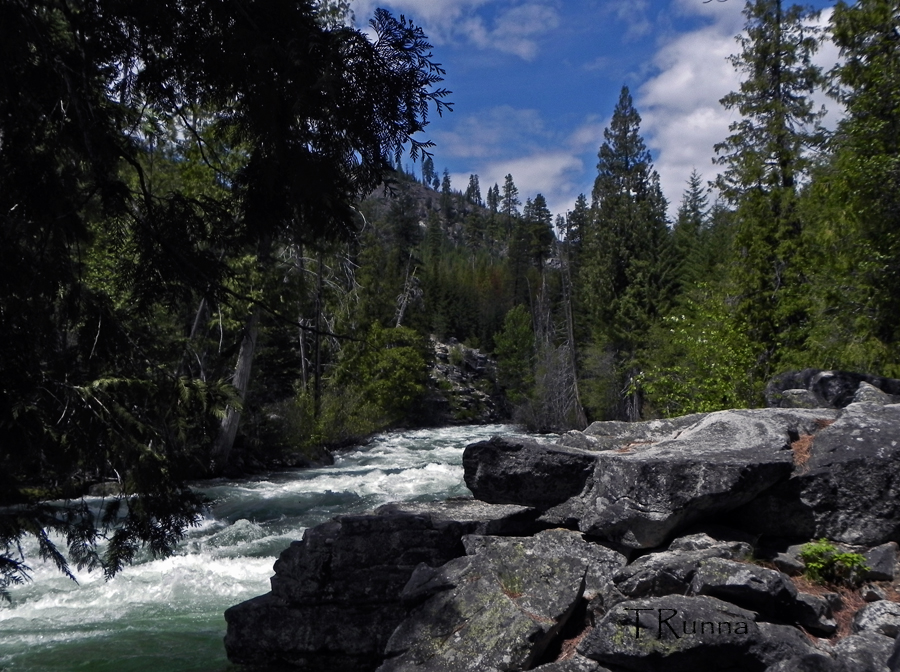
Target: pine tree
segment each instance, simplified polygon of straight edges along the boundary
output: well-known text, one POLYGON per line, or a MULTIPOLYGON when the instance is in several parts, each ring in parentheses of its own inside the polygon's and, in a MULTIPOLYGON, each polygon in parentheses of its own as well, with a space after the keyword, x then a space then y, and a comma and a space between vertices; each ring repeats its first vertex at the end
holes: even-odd
POLYGON ((565 238, 573 275, 578 264, 579 257, 586 233, 590 225, 591 212, 588 206, 585 195, 582 193, 577 197, 573 211, 567 213, 565 223, 565 238))
POLYGON ((631 419, 638 419, 640 412, 640 401, 636 383, 640 353, 651 325, 667 308, 671 298, 671 281, 666 274, 667 249, 670 242, 666 216, 666 205, 650 155, 640 135, 640 116, 633 106, 628 87, 623 87, 609 126, 604 132, 605 140, 599 151, 598 173, 592 194, 594 215, 590 227, 583 235, 582 284, 595 342, 615 356, 620 377, 618 383, 626 393, 616 414, 631 419))
POLYGON ((507 237, 511 235, 513 230, 513 219, 519 215, 518 207, 521 203, 518 196, 519 192, 515 185, 511 174, 507 174, 502 192, 501 201, 501 210, 504 216, 504 223, 507 237))
POLYGON ((465 194, 466 199, 470 202, 476 205, 483 205, 478 176, 477 174, 470 174, 469 181, 465 194))
POLYGON ((497 212, 500 208, 500 188, 495 182, 493 187, 488 188, 487 199, 487 207, 492 212, 497 212))
POLYGON ((735 279, 740 295, 738 308, 746 328, 758 346, 761 365, 758 375, 764 379, 783 353, 800 347, 805 337, 807 310, 803 296, 807 279, 801 244, 802 222, 797 207, 798 184, 810 165, 804 148, 820 145, 822 136, 817 123, 822 113, 815 111, 809 96, 821 82, 820 70, 811 60, 817 48, 816 29, 809 24, 816 14, 796 5, 784 11, 780 0, 757 0, 745 6, 746 36, 737 38, 743 50, 730 61, 745 76, 739 89, 720 100, 726 109, 738 111, 743 117, 730 125, 730 137, 716 146, 717 162, 726 167, 716 183, 723 195, 736 207, 738 228, 735 240, 737 256, 735 279))
POLYGON ((434 165, 433 158, 426 155, 422 163, 422 178, 423 184, 427 187, 431 187, 436 175, 434 165))
POLYGON ((555 240, 552 222, 552 217, 543 194, 538 193, 531 205, 530 212, 526 218, 530 241, 530 255, 533 262, 539 270, 543 268, 544 261, 550 256, 552 245, 555 240))
POLYGON ((829 293, 829 302, 821 308, 829 318, 819 343, 830 351, 821 354, 834 359, 834 365, 858 368, 873 367, 884 370, 887 375, 898 375, 896 363, 900 345, 900 329, 897 317, 900 313, 900 40, 898 36, 900 5, 896 0, 861 0, 851 6, 839 1, 831 17, 832 40, 841 50, 841 62, 831 73, 832 93, 846 108, 846 117, 840 121, 832 143, 833 159, 820 173, 815 198, 827 205, 816 233, 821 244, 827 246, 821 263, 826 271, 821 283, 829 293))
POLYGON ((688 181, 688 186, 683 195, 673 229, 673 238, 675 261, 675 280, 680 294, 685 294, 689 288, 704 279, 703 275, 704 269, 703 265, 705 248, 703 239, 706 231, 708 212, 708 199, 699 173, 694 169, 688 181))
POLYGON ((446 167, 443 172, 443 177, 441 183, 441 208, 446 218, 450 220, 453 208, 453 204, 451 182, 449 171, 446 167))

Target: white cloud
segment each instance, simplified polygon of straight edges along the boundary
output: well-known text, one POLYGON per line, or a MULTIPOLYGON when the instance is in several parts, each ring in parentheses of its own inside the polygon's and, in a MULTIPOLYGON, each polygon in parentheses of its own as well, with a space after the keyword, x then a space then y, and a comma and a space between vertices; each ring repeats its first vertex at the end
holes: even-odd
MULTIPOLYGON (((583 160, 572 152, 554 150, 547 150, 504 160, 490 161, 478 166, 479 181, 483 194, 496 183, 502 188, 507 174, 512 175, 522 203, 540 193, 546 198, 549 210, 555 214, 564 214, 570 207, 580 188, 579 182, 584 168, 583 160)), ((454 185, 464 185, 468 183, 468 175, 451 175, 451 180, 454 185)))
POLYGON ((739 76, 726 58, 735 50, 733 35, 729 34, 728 23, 724 21, 678 37, 660 50, 654 60, 660 72, 640 86, 637 97, 637 106, 643 117, 642 131, 656 157, 655 166, 659 174, 663 192, 670 201, 670 214, 676 209, 687 178, 695 167, 707 180, 712 178, 715 171, 712 161, 714 145, 727 137, 729 124, 736 118, 736 113, 724 109, 717 101, 740 85, 739 76))
POLYGON ((545 144, 550 136, 538 111, 529 109, 516 109, 507 105, 502 105, 477 113, 455 118, 452 130, 435 130, 432 135, 439 149, 439 154, 457 158, 469 158, 476 159, 501 156, 512 151, 526 151, 545 144))
POLYGON ((511 0, 384 0, 355 0, 353 7, 358 22, 367 22, 376 8, 383 5, 395 12, 405 14, 418 25, 422 26, 429 39, 436 44, 459 43, 470 44, 482 49, 491 49, 516 55, 526 60, 534 60, 538 51, 538 37, 559 26, 559 19, 554 0, 515 2, 511 0), (489 4, 500 6, 492 20, 488 20, 479 9, 489 4))
MULTIPOLYGON (((734 36, 743 26, 743 18, 733 2, 704 4, 693 0, 675 0, 675 7, 686 13, 702 14, 713 19, 713 24, 678 36, 660 48, 653 61, 659 72, 638 88, 636 104, 642 116, 642 132, 656 159, 655 163, 664 193, 670 202, 670 215, 674 215, 691 171, 696 168, 707 181, 718 175, 719 166, 713 164, 714 145, 727 137, 729 125, 739 117, 737 110, 726 110, 718 102, 724 95, 739 88, 741 76, 726 58, 739 50, 734 36)), ((825 43, 815 61, 827 69, 834 63, 836 51, 832 43, 825 43)), ((834 108, 823 95, 815 95, 814 102, 834 108)), ((823 14, 820 24, 827 20, 827 15, 823 14)))
POLYGON ((616 17, 627 25, 627 29, 624 37, 627 41, 639 38, 649 33, 653 27, 651 21, 647 18, 648 0, 632 0, 629 2, 617 2, 613 3, 616 17))
POLYGON ((554 8, 546 5, 533 2, 513 7, 496 18, 492 29, 487 29, 481 17, 476 17, 463 24, 462 28, 469 40, 479 47, 485 49, 494 48, 504 52, 514 54, 526 60, 533 60, 537 54, 538 45, 535 38, 541 34, 556 28, 559 23, 559 18, 554 8))
MULTIPOLYGON (((471 138, 486 137, 486 144, 465 142, 465 135, 461 134, 448 143, 448 137, 439 138, 440 155, 454 149, 466 153, 461 156, 471 157, 471 172, 478 174, 483 194, 495 183, 502 187, 506 174, 511 174, 519 191, 522 202, 540 193, 546 198, 549 209, 555 214, 562 214, 571 209, 578 194, 590 195, 590 185, 585 185, 586 155, 594 156, 602 140, 606 121, 593 115, 565 137, 547 130, 540 115, 535 110, 516 110, 506 107, 497 107, 478 117, 469 118, 460 125, 472 131, 471 138), (514 128, 524 130, 516 140, 514 128)), ((468 183, 469 174, 451 174, 451 181, 455 188, 461 188, 468 183)))

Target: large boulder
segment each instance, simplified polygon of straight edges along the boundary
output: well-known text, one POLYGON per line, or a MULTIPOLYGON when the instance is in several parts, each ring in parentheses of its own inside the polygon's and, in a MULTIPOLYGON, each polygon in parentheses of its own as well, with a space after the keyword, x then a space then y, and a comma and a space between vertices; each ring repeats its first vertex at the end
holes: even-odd
MULTIPOLYGON (((585 576, 595 570, 596 551, 575 533, 564 530, 551 530, 529 538, 465 537, 467 555, 438 568, 419 567, 403 591, 404 600, 419 604, 393 634, 386 648, 388 658, 378 672, 481 672, 488 669, 517 670, 530 669, 572 615, 584 592, 585 576)), ((600 563, 613 559, 603 554, 600 563)))
POLYGON ((644 441, 597 453, 594 472, 580 497, 579 528, 584 532, 635 548, 651 548, 662 544, 690 524, 718 516, 753 501, 762 493, 789 478, 795 468, 791 443, 801 436, 814 434, 823 424, 837 417, 835 411, 809 410, 756 409, 712 413, 695 418, 692 424, 644 441))
POLYGON ((823 537, 848 544, 871 545, 900 540, 900 438, 900 405, 881 405, 854 403, 843 409, 833 423, 820 429, 809 441, 807 461, 790 477, 731 515, 730 521, 747 529, 774 536, 793 537, 810 539, 823 537))
POLYGON ((292 543, 276 561, 271 593, 229 608, 225 613, 228 627, 224 645, 231 662, 258 666, 290 664, 314 671, 332 672, 374 670, 383 658, 385 643, 409 611, 400 600, 401 591, 418 565, 437 567, 465 553, 462 535, 524 533, 536 513, 526 507, 490 505, 466 499, 442 503, 386 505, 379 514, 344 516, 307 530, 302 541, 292 543))
POLYGON ((683 549, 678 547, 662 552, 652 553, 642 556, 613 575, 612 582, 602 591, 603 609, 607 611, 620 601, 648 597, 659 597, 672 594, 683 595, 690 591, 695 574, 703 562, 711 558, 733 559, 746 557, 752 554, 752 547, 743 542, 719 542, 700 548, 683 549))
POLYGON ((836 643, 832 650, 835 661, 835 672, 890 672, 889 659, 895 641, 886 636, 870 632, 864 632, 859 634, 846 637, 836 643))
POLYGON ((765 391, 766 404, 770 407, 795 407, 802 395, 802 404, 815 403, 817 407, 838 408, 845 407, 854 401, 878 401, 882 403, 896 403, 900 398, 900 380, 853 372, 812 369, 798 371, 789 371, 779 375, 770 380, 765 391))
POLYGON ((506 438, 498 436, 467 446, 462 457, 466 484, 477 499, 496 504, 519 504, 545 509, 564 502, 581 492, 594 467, 594 455, 579 449, 552 445, 525 438, 506 438))
POLYGON ((813 656, 821 661, 820 671, 832 662, 826 654, 816 651, 800 631, 791 627, 756 622, 756 614, 715 598, 669 595, 663 597, 629 601, 616 605, 577 646, 579 653, 604 665, 639 672, 694 672, 698 670, 727 670, 731 672, 759 672, 780 663, 813 656))
POLYGON ((477 498, 496 503, 517 503, 539 508, 544 524, 574 527, 591 536, 634 549, 657 548, 691 525, 727 518, 728 524, 756 534, 805 539, 824 537, 849 544, 871 545, 900 540, 900 443, 892 437, 900 435, 900 404, 853 403, 842 409, 759 409, 726 411, 644 423, 594 423, 583 433, 567 432, 560 445, 496 438, 465 449, 466 482, 477 498))
POLYGON ((900 604, 884 600, 880 600, 866 605, 858 611, 853 620, 853 629, 855 633, 872 632, 892 638, 897 638, 900 633, 900 604))

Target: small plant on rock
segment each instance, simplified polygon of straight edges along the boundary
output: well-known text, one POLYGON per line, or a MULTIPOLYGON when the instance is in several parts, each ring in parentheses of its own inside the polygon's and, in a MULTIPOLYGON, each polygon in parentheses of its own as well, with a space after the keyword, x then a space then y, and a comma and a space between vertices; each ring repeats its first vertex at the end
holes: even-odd
POLYGON ((805 574, 812 582, 851 585, 858 584, 862 577, 869 569, 865 563, 865 557, 858 553, 842 552, 830 542, 824 538, 806 544, 802 547, 799 556, 805 565, 805 574))

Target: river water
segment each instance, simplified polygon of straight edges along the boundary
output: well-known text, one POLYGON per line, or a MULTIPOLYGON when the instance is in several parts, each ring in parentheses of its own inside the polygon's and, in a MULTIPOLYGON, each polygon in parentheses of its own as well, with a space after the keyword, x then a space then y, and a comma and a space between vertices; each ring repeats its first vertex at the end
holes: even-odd
POLYGON ((77 573, 77 584, 38 560, 34 543, 25 546, 34 581, 10 589, 12 604, 0 604, 0 671, 54 672, 59 671, 112 672, 188 671, 217 672, 237 669, 227 663, 222 642, 225 631, 224 610, 241 601, 268 592, 272 566, 278 554, 308 528, 340 514, 364 512, 389 501, 428 501, 471 495, 463 481, 462 454, 465 445, 501 433, 516 433, 510 425, 456 427, 380 434, 368 446, 337 457, 335 466, 273 473, 253 479, 203 482, 196 487, 212 501, 199 527, 191 528, 174 556, 156 560, 146 556, 107 583, 99 573, 77 573))

